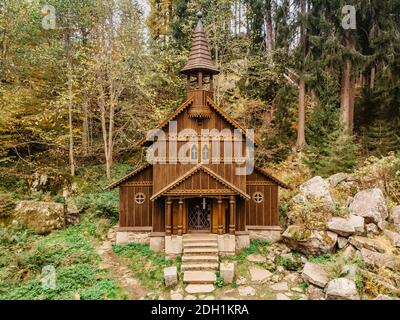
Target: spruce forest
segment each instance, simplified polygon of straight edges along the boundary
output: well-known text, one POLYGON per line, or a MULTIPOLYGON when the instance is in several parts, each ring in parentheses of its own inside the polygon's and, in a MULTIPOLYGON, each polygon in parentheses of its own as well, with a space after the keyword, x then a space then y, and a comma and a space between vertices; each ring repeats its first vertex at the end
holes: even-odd
MULTIPOLYGON (((301 209, 292 206, 291 199, 300 185, 316 175, 325 179, 337 173, 362 177, 362 187, 380 187, 390 210, 400 203, 400 0, 61 0, 0 0, 0 299, 145 299, 174 298, 163 284, 163 268, 181 264, 179 260, 168 260, 141 244, 104 246, 118 222, 118 190, 104 191, 104 187, 140 167, 146 160, 146 151, 136 145, 152 129, 184 103, 186 78, 180 74, 187 60, 200 10, 215 66, 221 71, 214 81, 214 99, 223 110, 244 127, 254 129, 258 141, 256 163, 287 182, 293 189, 281 192, 279 211, 283 228, 300 221, 306 226, 320 207, 301 209), (21 214, 21 209, 34 203, 39 207, 45 203, 68 215, 61 225, 53 221, 43 225, 21 214), (57 269, 57 289, 43 287, 43 268, 50 265, 57 269), (116 266, 110 259, 117 259, 125 268, 116 266)), ((389 279, 395 289, 389 294, 366 273, 360 273, 356 281, 359 296, 371 298, 383 293, 399 297, 400 274, 389 279)), ((247 268, 247 256, 254 253, 267 254, 271 244, 256 240, 243 254, 233 258, 247 268)), ((360 189, 335 193, 342 205, 360 189)), ((331 263, 337 257, 329 254, 309 261, 331 263)), ((274 260, 281 266, 300 263, 294 256, 288 260, 274 260)))

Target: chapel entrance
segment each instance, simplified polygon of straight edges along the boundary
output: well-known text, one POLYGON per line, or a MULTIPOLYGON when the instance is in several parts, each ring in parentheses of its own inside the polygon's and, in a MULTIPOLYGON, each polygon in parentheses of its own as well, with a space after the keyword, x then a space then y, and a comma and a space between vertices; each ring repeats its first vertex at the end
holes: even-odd
POLYGON ((193 233, 196 232, 207 232, 207 233, 211 232, 211 221, 212 203, 211 199, 207 198, 192 198, 194 199, 189 199, 188 204, 188 231, 193 233))

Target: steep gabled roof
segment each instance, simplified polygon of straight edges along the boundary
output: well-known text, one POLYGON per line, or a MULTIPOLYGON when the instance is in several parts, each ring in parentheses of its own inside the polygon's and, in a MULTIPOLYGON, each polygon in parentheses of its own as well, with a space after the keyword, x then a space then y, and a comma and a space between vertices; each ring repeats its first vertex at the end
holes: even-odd
POLYGON ((246 193, 237 187, 220 176, 209 168, 200 164, 195 167, 187 172, 182 176, 177 179, 153 195, 151 198, 152 201, 156 200, 157 198, 161 196, 165 193, 173 189, 195 174, 201 170, 203 171, 219 182, 221 183, 229 189, 241 196, 245 199, 250 199, 251 197, 246 193))
POLYGON ((153 165, 149 163, 146 163, 146 164, 133 171, 125 176, 119 180, 103 188, 103 191, 110 190, 114 189, 114 188, 118 187, 124 182, 138 174, 143 171, 147 168, 153 165))
POLYGON ((257 166, 255 166, 255 170, 263 175, 268 178, 275 182, 280 186, 285 189, 293 190, 292 189, 289 185, 288 185, 272 175, 272 174, 268 172, 264 169, 261 168, 257 166))
MULTIPOLYGON (((207 100, 207 104, 214 110, 224 119, 235 128, 241 131, 244 136, 246 132, 246 129, 230 116, 210 98, 208 96, 207 100)), ((184 103, 176 110, 172 113, 162 122, 154 129, 158 129, 162 130, 166 126, 167 126, 169 122, 174 120, 180 114, 190 106, 191 106, 193 102, 193 98, 190 98, 184 103)), ((147 143, 152 143, 149 141, 147 141, 147 137, 145 137, 137 143, 137 147, 143 147, 147 143)), ((255 145, 259 144, 256 140, 255 145)))

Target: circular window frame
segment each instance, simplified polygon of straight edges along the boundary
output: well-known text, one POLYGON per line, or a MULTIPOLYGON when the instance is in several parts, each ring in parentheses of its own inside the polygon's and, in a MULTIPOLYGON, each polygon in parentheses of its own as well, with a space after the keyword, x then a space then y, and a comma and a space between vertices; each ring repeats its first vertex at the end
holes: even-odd
POLYGON ((253 195, 253 200, 256 204, 260 204, 263 203, 264 199, 264 196, 262 192, 255 192, 253 195))
POLYGON ((146 199, 146 195, 144 193, 140 192, 135 195, 135 200, 136 204, 141 205, 143 205, 145 203, 146 199))

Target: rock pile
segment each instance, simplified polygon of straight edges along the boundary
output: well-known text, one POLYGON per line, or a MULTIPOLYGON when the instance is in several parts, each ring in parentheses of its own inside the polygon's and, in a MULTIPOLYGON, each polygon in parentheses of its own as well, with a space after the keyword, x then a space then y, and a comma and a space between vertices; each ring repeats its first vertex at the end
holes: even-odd
MULTIPOLYGON (((400 284, 400 257, 398 248, 400 248, 400 205, 389 210, 382 190, 376 187, 364 190, 358 190, 354 196, 349 198, 345 206, 340 207, 332 195, 332 188, 346 184, 354 185, 354 181, 347 174, 337 174, 325 180, 320 177, 315 177, 300 186, 300 193, 292 198, 292 203, 301 203, 305 206, 312 205, 313 201, 322 201, 333 207, 331 216, 325 217, 325 226, 314 229, 300 222, 288 226, 282 236, 284 242, 289 248, 306 256, 318 256, 324 254, 338 252, 345 263, 351 263, 352 258, 359 257, 368 266, 377 274, 379 268, 387 268, 394 276, 390 279, 382 279, 387 284, 378 283, 386 288, 397 288, 400 284)), ((304 266, 302 276, 305 281, 310 284, 308 291, 309 296, 330 299, 349 299, 353 300, 360 299, 356 285, 355 274, 364 271, 352 268, 350 264, 346 266, 348 273, 353 276, 343 276, 332 278, 322 265, 307 262, 304 266)))

